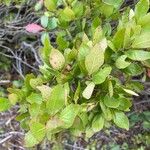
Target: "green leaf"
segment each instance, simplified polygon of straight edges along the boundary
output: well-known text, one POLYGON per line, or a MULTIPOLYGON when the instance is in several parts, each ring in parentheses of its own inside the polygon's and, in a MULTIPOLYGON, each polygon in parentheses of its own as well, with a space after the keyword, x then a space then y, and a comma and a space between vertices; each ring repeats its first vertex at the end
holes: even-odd
POLYGON ((127 56, 129 58, 136 61, 144 61, 150 59, 150 52, 145 51, 141 50, 130 50, 125 53, 127 56))
POLYGON ((43 85, 35 87, 41 92, 43 100, 48 100, 50 96, 52 90, 49 86, 45 85, 43 85))
POLYGON ((123 47, 124 40, 125 32, 125 28, 121 29, 119 29, 116 33, 113 38, 113 41, 112 41, 114 45, 117 50, 117 51, 121 48, 123 47))
POLYGON ((41 17, 41 24, 45 29, 47 27, 48 23, 48 17, 44 15, 44 16, 41 17))
POLYGON ((18 98, 17 94, 13 93, 8 95, 9 102, 13 105, 14 105, 18 102, 18 98))
POLYGON ((38 142, 41 142, 45 136, 46 132, 46 130, 45 125, 42 124, 38 122, 35 122, 30 124, 30 129, 32 134, 38 142))
POLYGON ((6 98, 0 97, 0 112, 8 110, 10 107, 11 106, 8 99, 6 98))
POLYGON ((29 103, 33 104, 34 103, 41 104, 43 100, 41 95, 36 93, 34 93, 32 92, 26 99, 29 103))
POLYGON ((58 19, 54 17, 53 17, 49 19, 47 28, 51 30, 55 29, 58 25, 57 26, 58 22, 58 19))
POLYGON ((129 130, 129 121, 127 117, 123 112, 115 111, 114 114, 114 119, 113 117, 114 122, 118 127, 123 128, 127 130, 129 130))
POLYGON ((140 0, 135 7, 135 15, 138 20, 139 18, 144 16, 144 14, 145 16, 149 9, 149 0, 140 0))
POLYGON ((119 8, 123 2, 123 0, 102 0, 103 2, 109 5, 113 5, 115 8, 119 8))
POLYGON ((44 0, 44 4, 46 8, 50 11, 55 11, 55 10, 57 6, 57 0, 44 0))
POLYGON ((29 132, 25 134, 25 147, 32 147, 39 143, 36 139, 32 134, 30 130, 29 132))
POLYGON ((150 32, 144 32, 140 35, 136 36, 132 44, 132 48, 142 49, 143 48, 150 48, 150 32))
POLYGON ((62 85, 58 85, 56 86, 55 86, 52 90, 49 98, 46 104, 46 107, 49 114, 54 115, 64 107, 65 103, 65 90, 63 86, 62 85))
POLYGON ((105 95, 104 102, 104 103, 107 107, 112 108, 117 108, 120 104, 120 100, 117 98, 106 96, 105 95))
POLYGON ((34 6, 35 11, 38 11, 42 9, 43 3, 42 5, 41 1, 40 1, 36 3, 35 8, 34 6))
POLYGON ((129 28, 128 26, 125 30, 124 40, 123 44, 123 48, 128 48, 130 46, 131 42, 131 36, 130 38, 131 34, 131 31, 132 27, 131 29, 130 25, 129 23, 129 28))
POLYGON ((108 121, 110 121, 112 118, 112 114, 109 108, 106 107, 102 101, 100 101, 100 106, 104 115, 104 118, 108 121))
POLYGON ((41 39, 42 43, 44 46, 42 50, 41 49, 41 54, 44 61, 48 64, 49 64, 49 57, 52 47, 50 43, 49 36, 50 35, 46 32, 47 33, 42 34, 41 39))
POLYGON ((125 55, 121 55, 123 56, 118 57, 115 64, 118 69, 123 69, 129 66, 131 63, 124 60, 128 57, 125 55))
POLYGON ((142 17, 138 20, 138 24, 142 26, 142 27, 149 26, 150 18, 150 13, 147 13, 146 15, 142 17))
POLYGON ((104 69, 100 69, 100 71, 99 71, 95 74, 93 75, 92 80, 95 84, 99 84, 103 83, 111 72, 112 68, 109 66, 107 67, 102 68, 104 69))
POLYGON ((38 104, 34 103, 30 105, 29 108, 29 112, 32 118, 33 117, 37 117, 39 115, 40 111, 40 105, 38 104))
POLYGON ((59 70, 62 69, 65 63, 65 59, 62 53, 59 51, 55 49, 52 49, 51 53, 50 54, 49 60, 51 65, 55 70, 59 70))
POLYGON ((42 85, 43 83, 43 79, 41 77, 37 77, 37 78, 30 79, 30 86, 34 89, 36 89, 36 87, 42 85))
POLYGON ((96 44, 92 49, 88 55, 86 56, 85 61, 85 65, 87 70, 89 74, 90 75, 98 71, 101 66, 103 65, 104 61, 104 51, 100 49, 99 44, 96 44))
POLYGON ((75 1, 77 2, 73 5, 73 11, 76 17, 80 18, 83 14, 84 12, 84 6, 83 2, 79 1, 75 1))
POLYGON ((132 104, 130 100, 124 97, 120 97, 120 103, 119 107, 116 108, 119 110, 125 111, 128 110, 132 105, 132 104))
POLYGON ((131 64, 126 68, 124 70, 125 73, 132 76, 136 76, 142 74, 143 70, 143 69, 140 65, 133 63, 131 64))
POLYGON ((88 116, 87 112, 83 112, 79 114, 79 116, 82 121, 84 127, 86 127, 86 124, 87 126, 89 119, 88 121, 88 116))
POLYGON ((74 19, 75 19, 75 15, 72 9, 68 7, 66 7, 60 14, 59 18, 64 21, 68 22, 74 19))
POLYGON ((66 49, 69 45, 69 44, 65 38, 60 35, 58 35, 56 41, 56 42, 58 45, 60 50, 62 50, 66 49))
POLYGON ((90 82, 84 90, 82 94, 85 99, 90 99, 94 90, 95 85, 92 81, 91 84, 90 82))
POLYGON ((52 134, 57 133, 61 130, 64 124, 65 123, 61 120, 60 119, 58 116, 53 116, 55 117, 50 118, 47 123, 46 126, 46 131, 48 134, 52 134))
POLYGON ((31 91, 33 87, 32 86, 30 83, 31 80, 35 78, 36 77, 32 74, 27 74, 24 81, 24 85, 27 89, 27 90, 31 91))
POLYGON ((108 84, 109 96, 112 97, 114 92, 113 89, 112 81, 110 80, 108 84))
POLYGON ((80 106, 76 104, 72 104, 68 105, 60 114, 60 117, 59 117, 64 123, 64 127, 67 128, 71 127, 72 126, 74 121, 80 110, 80 106))
POLYGON ((138 94, 131 90, 127 89, 123 89, 126 93, 136 96, 140 96, 138 94))
POLYGON ((87 44, 82 44, 79 49, 78 55, 77 59, 78 57, 78 63, 80 68, 82 72, 86 72, 85 61, 86 56, 89 54, 90 50, 89 46, 85 45, 87 44))
POLYGON ((99 43, 103 37, 103 32, 101 26, 100 26, 96 28, 94 32, 93 39, 93 44, 99 43))
POLYGON ((97 132, 101 130, 102 128, 103 130, 104 123, 104 119, 102 115, 96 115, 93 120, 92 123, 92 130, 95 132, 97 132))
POLYGON ((78 82, 78 85, 74 95, 74 100, 77 105, 78 98, 79 99, 81 87, 80 82, 78 82))
POLYGON ((107 18, 111 16, 113 14, 114 10, 114 6, 106 4, 107 3, 101 3, 101 5, 99 9, 102 14, 107 18))

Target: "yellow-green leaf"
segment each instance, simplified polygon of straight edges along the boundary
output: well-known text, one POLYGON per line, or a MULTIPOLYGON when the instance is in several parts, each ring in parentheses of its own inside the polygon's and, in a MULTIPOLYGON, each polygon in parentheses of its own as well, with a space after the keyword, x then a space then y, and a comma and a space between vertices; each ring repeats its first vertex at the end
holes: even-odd
POLYGON ((63 21, 69 22, 70 21, 74 19, 75 17, 75 15, 72 9, 68 7, 66 7, 60 14, 59 18, 63 21))
POLYGON ((141 50, 130 50, 125 53, 127 56, 129 58, 136 61, 144 61, 150 59, 150 52, 141 50))
POLYGON ((101 130, 102 128, 103 130, 104 123, 104 119, 102 115, 99 115, 95 116, 92 122, 92 130, 95 132, 97 132, 101 130))
POLYGON ((119 111, 115 111, 114 114, 114 119, 113 117, 114 122, 118 127, 123 128, 127 130, 129 129, 129 121, 127 117, 124 113, 119 111))
POLYGON ((88 55, 86 56, 85 61, 85 65, 89 75, 90 75, 98 71, 101 66, 103 65, 104 61, 104 51, 100 49, 100 48, 99 44, 96 44, 92 49, 88 55))
POLYGON ((90 82, 84 90, 82 94, 84 98, 89 99, 90 99, 94 90, 95 85, 92 81, 91 84, 90 82))
POLYGON ((135 15, 137 19, 138 19, 143 16, 146 15, 147 11, 148 13, 149 7, 149 0, 139 0, 139 1, 135 7, 135 15))
POLYGON ((55 86, 52 90, 49 98, 46 104, 46 107, 49 114, 54 115, 62 108, 64 107, 65 103, 66 93, 64 87, 62 85, 59 85, 55 86))
POLYGON ((0 97, 0 112, 3 111, 5 111, 9 109, 11 105, 10 104, 8 99, 6 98, 0 97))
POLYGON ((93 75, 92 80, 95 84, 99 84, 103 83, 111 72, 112 69, 109 65, 108 67, 104 67, 104 68, 99 70, 96 74, 93 75))
POLYGON ((59 51, 55 49, 52 49, 51 53, 50 54, 49 60, 51 65, 54 69, 59 70, 63 68, 61 67, 63 67, 65 63, 65 59, 62 53, 59 51))
POLYGON ((121 55, 123 56, 118 57, 115 64, 117 68, 122 69, 123 69, 129 66, 131 63, 124 60, 128 57, 125 55, 121 55))
POLYGON ((39 143, 36 139, 32 134, 30 130, 29 132, 25 134, 25 147, 32 147, 39 143))
POLYGON ((72 104, 68 105, 60 114, 60 117, 59 117, 64 123, 64 127, 67 128, 68 128, 72 126, 75 119, 79 112, 80 108, 80 106, 76 104, 72 104))
POLYGON ((57 4, 57 0, 44 0, 44 4, 46 8, 50 11, 54 11, 56 8, 57 4))
POLYGON ((45 125, 42 124, 38 122, 35 122, 30 124, 30 129, 32 134, 38 142, 41 142, 45 136, 46 132, 46 130, 45 125))
POLYGON ((144 32, 140 35, 137 35, 134 40, 132 44, 132 48, 142 49, 143 48, 150 48, 150 32, 144 32))
POLYGON ((131 90, 127 89, 122 89, 127 93, 131 95, 138 96, 140 96, 138 94, 131 90))

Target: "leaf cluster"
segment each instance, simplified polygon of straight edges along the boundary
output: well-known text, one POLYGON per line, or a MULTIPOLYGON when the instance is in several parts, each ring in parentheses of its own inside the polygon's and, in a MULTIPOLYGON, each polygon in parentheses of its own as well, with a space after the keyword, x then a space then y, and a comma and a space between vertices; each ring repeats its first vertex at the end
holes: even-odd
MULTIPOLYGON (((44 64, 40 67, 41 75, 36 77, 32 74, 26 76, 22 89, 9 88, 10 95, 8 99, 12 105, 19 103, 20 107, 18 119, 24 128, 28 131, 25 138, 26 146, 31 147, 39 143, 46 137, 50 140, 54 140, 63 132, 67 130, 73 135, 80 137, 82 133, 86 133, 86 137, 90 137, 96 132, 115 124, 120 128, 129 129, 129 122, 125 112, 129 111, 132 104, 131 100, 133 95, 138 96, 138 92, 142 91, 142 85, 136 81, 132 81, 132 77, 145 73, 145 68, 150 66, 150 13, 147 13, 149 8, 149 0, 140 0, 136 5, 134 10, 127 8, 122 13, 118 12, 123 0, 88 0, 84 1, 72 0, 45 0, 44 3, 38 3, 35 7, 36 11, 40 11, 44 4, 45 12, 41 19, 41 24, 45 29, 42 35, 41 40, 43 47, 39 50, 44 64), (53 30, 56 34, 55 45, 51 44, 48 32, 53 30), (114 21, 117 25, 113 25, 114 21)), ((0 101, 0 110, 5 110, 8 102, 4 102, 5 98, 1 98, 0 101)))

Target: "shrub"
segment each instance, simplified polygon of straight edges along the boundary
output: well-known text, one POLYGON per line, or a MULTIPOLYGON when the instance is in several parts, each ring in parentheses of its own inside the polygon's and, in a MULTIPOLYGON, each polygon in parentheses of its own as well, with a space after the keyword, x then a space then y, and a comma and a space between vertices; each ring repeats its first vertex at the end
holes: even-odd
MULTIPOLYGON (((42 0, 35 6, 36 11, 40 11, 43 4, 45 8, 44 14, 41 18, 41 24, 44 29, 41 39, 43 47, 39 50, 43 61, 43 65, 39 67, 42 74, 35 76, 32 74, 27 75, 22 89, 11 88, 7 89, 10 93, 8 99, 12 105, 19 103, 20 106, 19 115, 16 119, 20 121, 23 128, 28 131, 25 137, 25 143, 27 147, 31 147, 42 141, 45 137, 50 140, 54 140, 61 135, 61 133, 67 130, 74 136, 81 136, 82 132, 86 134, 86 137, 90 137, 96 132, 115 124, 119 127, 128 130, 129 128, 129 122, 125 112, 130 111, 132 96, 138 96, 138 92, 142 91, 142 86, 139 82, 133 81, 133 77, 140 76, 146 77, 146 68, 150 66, 150 37, 150 13, 147 13, 149 8, 149 0, 140 0, 134 9, 127 8, 120 10, 123 0, 114 1, 112 0, 89 0, 85 1, 71 0, 64 1, 58 0, 44 0, 44 4, 42 0), (49 31, 55 32, 56 38, 51 44, 49 36, 49 31)), ((0 98, 0 110, 7 110, 9 104, 5 98, 0 98)))

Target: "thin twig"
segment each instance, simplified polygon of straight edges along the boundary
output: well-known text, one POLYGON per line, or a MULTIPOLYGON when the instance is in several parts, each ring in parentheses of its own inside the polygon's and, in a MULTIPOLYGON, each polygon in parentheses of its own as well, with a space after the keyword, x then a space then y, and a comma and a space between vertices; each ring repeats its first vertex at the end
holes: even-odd
POLYGON ((137 105, 145 103, 150 103, 150 100, 143 100, 145 101, 136 102, 135 105, 137 105))
POLYGON ((13 135, 10 135, 5 138, 1 140, 0 141, 0 145, 7 141, 11 138, 12 138, 13 135))
POLYGON ((11 83, 10 82, 10 80, 0 80, 0 85, 3 85, 11 83))

